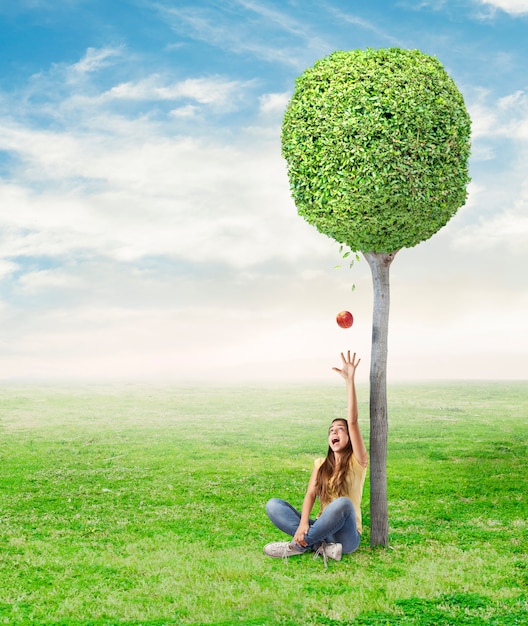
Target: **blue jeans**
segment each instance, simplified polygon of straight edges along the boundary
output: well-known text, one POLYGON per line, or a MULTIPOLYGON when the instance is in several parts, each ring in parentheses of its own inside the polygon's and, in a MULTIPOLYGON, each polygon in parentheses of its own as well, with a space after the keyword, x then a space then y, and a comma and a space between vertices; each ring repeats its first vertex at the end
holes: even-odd
MULTIPOLYGON (((323 511, 319 518, 309 520, 310 529, 304 536, 309 548, 306 548, 293 544, 296 549, 303 551, 310 548, 315 550, 323 541, 329 543, 341 543, 343 553, 350 553, 356 551, 360 542, 360 535, 358 531, 354 506, 349 498, 340 497, 328 504, 323 511)), ((266 511, 273 524, 282 531, 293 537, 300 523, 301 513, 287 502, 277 498, 271 498, 266 505, 266 511)))

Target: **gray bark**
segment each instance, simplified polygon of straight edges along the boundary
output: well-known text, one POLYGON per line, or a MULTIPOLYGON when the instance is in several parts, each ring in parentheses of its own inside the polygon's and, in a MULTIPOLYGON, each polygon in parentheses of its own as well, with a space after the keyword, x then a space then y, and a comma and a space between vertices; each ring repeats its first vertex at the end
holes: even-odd
POLYGON ((372 337, 370 378, 370 507, 371 546, 388 546, 387 469, 386 471, 388 430, 387 393, 387 382, 388 329, 390 300, 389 268, 396 253, 389 254, 379 253, 363 253, 372 271, 374 301, 373 308, 372 337))

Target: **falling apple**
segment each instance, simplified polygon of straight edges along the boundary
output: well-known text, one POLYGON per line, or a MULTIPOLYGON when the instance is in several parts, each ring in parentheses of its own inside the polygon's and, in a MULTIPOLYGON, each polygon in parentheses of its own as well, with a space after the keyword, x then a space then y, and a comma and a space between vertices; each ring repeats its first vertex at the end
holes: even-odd
POLYGON ((342 328, 350 328, 353 323, 353 317, 350 312, 345 310, 337 314, 336 319, 338 325, 342 328))

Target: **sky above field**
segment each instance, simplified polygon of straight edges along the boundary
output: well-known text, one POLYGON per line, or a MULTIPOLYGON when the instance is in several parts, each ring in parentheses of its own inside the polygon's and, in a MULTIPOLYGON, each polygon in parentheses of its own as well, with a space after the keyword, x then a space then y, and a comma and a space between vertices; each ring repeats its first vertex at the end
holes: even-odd
POLYGON ((336 50, 389 47, 413 48, 438 57, 461 91, 472 119, 469 201, 441 231, 415 248, 401 250, 392 265, 388 379, 528 379, 528 0, 335 1, 331 0, 0 0, 0 380, 82 380, 263 381, 331 381, 340 350, 353 349, 363 358, 357 377, 367 380, 371 346, 372 280, 364 258, 350 268, 340 260, 339 245, 304 222, 295 212, 280 146, 281 121, 297 76, 318 59, 336 50), (334 316, 345 308, 356 318, 350 330, 339 329, 334 316))

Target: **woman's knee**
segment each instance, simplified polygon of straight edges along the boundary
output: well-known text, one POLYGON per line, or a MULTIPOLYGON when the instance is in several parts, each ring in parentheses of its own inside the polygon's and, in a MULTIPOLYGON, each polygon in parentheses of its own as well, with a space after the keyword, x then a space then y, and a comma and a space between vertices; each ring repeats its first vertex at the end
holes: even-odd
POLYGON ((266 513, 267 513, 269 517, 273 517, 276 512, 280 509, 283 503, 282 499, 276 498, 270 498, 266 504, 266 513))
POLYGON ((345 515, 350 515, 355 514, 354 506, 352 502, 349 498, 345 497, 340 497, 334 500, 332 504, 333 504, 336 510, 345 515))

